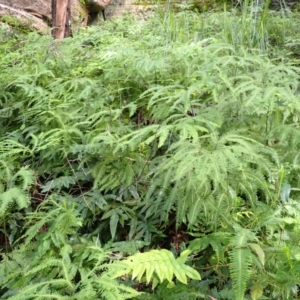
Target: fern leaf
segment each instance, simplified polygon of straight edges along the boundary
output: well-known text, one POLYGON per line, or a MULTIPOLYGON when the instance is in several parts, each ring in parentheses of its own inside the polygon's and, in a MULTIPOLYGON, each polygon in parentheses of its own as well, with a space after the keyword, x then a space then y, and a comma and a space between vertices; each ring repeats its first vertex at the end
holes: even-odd
POLYGON ((243 300, 244 298, 244 293, 246 289, 246 285, 248 280, 250 276, 251 252, 248 248, 247 248, 235 248, 231 251, 230 255, 231 265, 230 269, 231 277, 233 281, 233 285, 236 297, 236 300, 243 300))
POLYGON ((252 259, 252 254, 248 246, 248 241, 256 240, 255 236, 250 230, 244 229, 237 225, 234 225, 236 233, 235 237, 231 240, 232 249, 230 252, 230 259, 231 263, 230 270, 231 277, 233 281, 233 285, 236 297, 236 300, 244 300, 244 293, 246 289, 246 285, 250 276, 251 270, 250 272, 250 267, 252 259))
POLYGON ((19 210, 25 208, 30 204, 28 196, 18 187, 13 187, 6 191, 0 195, 0 216, 4 214, 8 208, 10 206, 16 202, 18 206, 19 210))
POLYGON ((28 169, 28 167, 23 167, 13 176, 11 181, 15 184, 17 184, 16 182, 18 178, 22 179, 22 189, 25 190, 34 182, 34 175, 33 171, 28 169))
POLYGON ((132 274, 133 279, 136 278, 140 281, 146 272, 146 282, 149 283, 156 275, 161 283, 165 280, 171 283, 174 275, 181 283, 187 284, 187 277, 197 280, 200 280, 200 274, 192 268, 184 264, 190 251, 184 251, 180 257, 176 259, 170 251, 163 249, 161 250, 152 250, 148 252, 144 253, 138 253, 132 256, 128 257, 125 261, 127 268, 127 272, 133 273, 132 274))
POLYGON ((247 244, 249 245, 251 249, 255 252, 262 266, 264 267, 265 263, 265 254, 263 250, 259 244, 251 243, 247 244))
POLYGON ((110 228, 112 239, 114 239, 117 227, 119 220, 119 214, 116 212, 114 212, 110 218, 110 228))
MULTIPOLYGON (((66 280, 62 279, 56 279, 52 280, 46 281, 39 283, 30 285, 26 287, 19 291, 17 295, 7 298, 10 300, 20 300, 31 299, 34 294, 36 299, 44 299, 40 296, 42 295, 46 298, 50 298, 50 300, 52 296, 51 294, 50 287, 59 289, 63 288, 68 289, 68 283, 66 280)), ((55 299, 61 300, 65 299, 69 299, 71 298, 61 295, 57 295, 59 296, 55 299)))
POLYGON ((46 184, 42 186, 42 193, 47 193, 51 190, 55 190, 55 189, 59 190, 63 188, 64 187, 68 188, 73 185, 75 184, 76 180, 77 179, 72 176, 62 176, 47 182, 46 184))
POLYGON ((189 266, 187 265, 185 265, 186 260, 187 262, 188 256, 191 252, 192 251, 188 249, 183 251, 182 251, 180 255, 176 260, 179 264, 181 268, 185 271, 186 276, 192 279, 196 280, 200 280, 201 278, 198 272, 189 266))

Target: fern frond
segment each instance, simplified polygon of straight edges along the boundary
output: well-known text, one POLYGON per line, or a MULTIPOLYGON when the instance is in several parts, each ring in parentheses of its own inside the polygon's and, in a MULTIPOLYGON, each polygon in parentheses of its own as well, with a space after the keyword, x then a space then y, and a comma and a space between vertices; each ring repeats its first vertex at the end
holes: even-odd
POLYGON ((17 203, 19 209, 21 209, 26 208, 29 204, 30 203, 28 195, 24 193, 21 189, 17 187, 13 187, 6 191, 1 194, 0 195, 0 216, 2 216, 6 212, 9 207, 15 203, 17 203))
POLYGON ((230 260, 231 264, 230 267, 230 271, 231 277, 233 281, 233 286, 235 294, 237 300, 244 300, 244 294, 246 289, 246 285, 250 277, 251 272, 250 267, 251 267, 252 257, 251 250, 249 249, 248 242, 256 240, 256 236, 250 230, 242 228, 236 225, 235 228, 236 234, 231 241, 232 250, 230 252, 230 260))
POLYGON ((2 192, 0 190, 0 215, 3 215, 8 209, 10 207, 16 202, 18 209, 22 209, 27 207, 30 203, 29 198, 26 191, 34 181, 33 171, 29 170, 28 167, 21 167, 13 176, 9 167, 2 161, 1 162, 5 172, 6 178, 5 177, 7 190, 2 192))
POLYGON ((244 294, 246 289, 246 285, 251 273, 250 269, 251 261, 251 251, 247 248, 235 248, 231 251, 230 256, 231 264, 230 271, 231 277, 233 281, 233 287, 235 291, 235 295, 237 300, 243 300, 244 298, 244 294))
POLYGON ((63 300, 70 299, 70 297, 69 296, 65 296, 57 293, 53 293, 51 289, 65 289, 67 290, 69 286, 67 281, 63 279, 55 279, 43 282, 29 285, 30 286, 25 287, 21 290, 14 296, 9 297, 8 299, 11 300, 17 300, 34 299, 38 300, 39 299, 53 299, 63 300))
POLYGON ((200 280, 200 274, 192 268, 184 264, 190 251, 188 250, 182 252, 180 257, 176 259, 170 251, 163 249, 159 250, 152 250, 148 252, 142 253, 138 253, 134 255, 127 258, 124 262, 127 266, 125 273, 126 272, 132 273, 132 277, 140 281, 141 281, 145 273, 147 284, 152 280, 156 275, 161 283, 165 280, 172 282, 173 276, 175 276, 181 283, 187 284, 187 277, 198 280, 200 280))
POLYGON ((21 186, 23 190, 26 190, 34 181, 34 174, 32 170, 31 170, 27 167, 22 167, 19 171, 15 173, 11 180, 11 185, 20 185, 20 182, 17 180, 21 179, 22 180, 22 184, 21 186))

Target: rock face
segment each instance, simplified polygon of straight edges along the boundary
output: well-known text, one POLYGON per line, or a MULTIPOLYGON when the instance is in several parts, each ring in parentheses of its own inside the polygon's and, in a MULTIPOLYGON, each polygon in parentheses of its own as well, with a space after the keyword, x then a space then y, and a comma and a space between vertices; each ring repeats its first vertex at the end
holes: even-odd
MULTIPOLYGON (((51 25, 52 9, 51 5, 53 0, 0 0, 0 22, 4 15, 19 19, 23 26, 43 31, 50 28, 51 25)), ((111 0, 86 0, 86 5, 83 5, 81 0, 70 0, 70 12, 71 20, 69 21, 72 26, 72 30, 75 31, 82 26, 87 26, 90 13, 97 13, 104 9, 109 5, 111 0)), ((57 6, 64 3, 62 0, 57 0, 57 6)), ((67 18, 61 18, 65 20, 67 18)))
POLYGON ((7 21, 11 18, 12 23, 16 23, 14 25, 28 28, 32 28, 41 32, 42 33, 48 33, 50 32, 49 27, 47 24, 47 22, 43 21, 43 19, 38 16, 29 13, 24 10, 13 8, 9 6, 1 4, 0 5, 0 20, 7 21))
POLYGON ((33 1, 29 0, 0 0, 0 4, 2 4, 21 11, 30 12, 28 13, 34 12, 42 16, 46 16, 50 18, 51 16, 51 0, 37 0, 33 1))

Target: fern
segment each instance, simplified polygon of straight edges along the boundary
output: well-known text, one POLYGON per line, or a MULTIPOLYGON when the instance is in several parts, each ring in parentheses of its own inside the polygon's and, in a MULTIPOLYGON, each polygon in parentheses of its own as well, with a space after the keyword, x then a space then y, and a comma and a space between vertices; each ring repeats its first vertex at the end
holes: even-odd
POLYGON ((299 154, 299 73, 298 58, 299 20, 291 14, 289 18, 246 5, 242 13, 236 11, 198 14, 188 11, 177 13, 161 12, 144 22, 135 22, 131 16, 103 24, 100 31, 97 26, 87 28, 58 44, 48 37, 32 33, 25 37, 9 33, 0 42, 1 81, 0 86, 0 184, 1 248, 4 252, 0 267, 3 298, 112 299, 132 298, 139 294, 130 285, 147 290, 149 281, 158 286, 147 298, 175 299, 216 298, 241 299, 255 289, 265 297, 288 299, 296 295, 295 287, 299 280, 298 218, 299 154), (203 279, 199 282, 199 274, 185 263, 188 253, 186 246, 197 255, 189 257, 203 279), (280 199, 282 186, 288 199, 283 205, 280 199), (166 250, 147 250, 170 247, 178 258, 166 250), (135 285, 140 280, 147 284, 135 285))
POLYGON ((144 273, 146 278, 146 282, 149 283, 154 278, 153 286, 157 285, 157 278, 159 282, 163 282, 165 279, 171 283, 174 275, 181 283, 187 284, 187 277, 198 280, 200 280, 200 274, 192 268, 184 264, 190 252, 187 250, 181 253, 180 257, 176 259, 170 251, 163 249, 161 250, 152 250, 148 252, 144 253, 138 253, 134 255, 129 257, 124 261, 127 267, 125 272, 133 273, 132 274, 133 279, 142 280, 144 273))
POLYGON ((236 226, 235 230, 237 235, 231 240, 232 251, 231 249, 230 256, 231 264, 230 269, 231 277, 233 281, 233 285, 235 292, 235 297, 239 300, 243 300, 247 282, 249 279, 251 273, 250 269, 251 263, 251 252, 247 244, 250 241, 256 240, 256 236, 250 231, 236 226))
POLYGON ((7 296, 12 294, 16 294, 7 298, 12 300, 23 299, 42 299, 46 298, 69 299, 97 299, 100 297, 104 299, 128 299, 140 294, 133 289, 122 284, 115 279, 117 273, 126 268, 124 264, 119 263, 108 264, 106 261, 109 254, 101 248, 90 242, 81 249, 82 244, 76 238, 74 229, 80 226, 80 219, 77 217, 75 207, 68 205, 66 202, 61 205, 49 200, 43 204, 38 216, 35 212, 29 222, 40 218, 29 229, 24 236, 25 242, 20 248, 5 256, 1 264, 1 270, 2 286, 8 288, 7 296), (37 233, 42 226, 48 226, 46 233, 37 233), (75 238, 69 238, 72 234, 75 238))
POLYGON ((235 299, 244 299, 244 295, 247 285, 252 274, 252 265, 256 258, 257 257, 260 263, 260 267, 265 265, 265 254, 259 244, 253 242, 257 242, 257 236, 250 230, 242 228, 238 225, 233 226, 234 232, 218 232, 199 238, 195 239, 190 243, 189 248, 192 252, 198 253, 208 249, 209 245, 211 246, 215 253, 217 259, 215 269, 219 264, 221 265, 225 263, 228 259, 230 262, 229 270, 233 285, 233 289, 235 294, 235 299), (254 256, 251 251, 252 249, 255 254, 254 256), (229 256, 227 252, 229 249, 229 256))
MULTIPOLYGON (((28 207, 30 203, 28 195, 25 191, 31 186, 34 180, 33 176, 33 172, 26 167, 21 168, 20 170, 13 175, 6 164, 2 164, 3 167, 6 168, 6 175, 5 182, 8 188, 4 191, 0 191, 0 216, 3 216, 9 208, 11 208, 14 203, 16 203, 19 209, 23 209, 28 207)), ((2 181, 4 184, 3 178, 2 181)))

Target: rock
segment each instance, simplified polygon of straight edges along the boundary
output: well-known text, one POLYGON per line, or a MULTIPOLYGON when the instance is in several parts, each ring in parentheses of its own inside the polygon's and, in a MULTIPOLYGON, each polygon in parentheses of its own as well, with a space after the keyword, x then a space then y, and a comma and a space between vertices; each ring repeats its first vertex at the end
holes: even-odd
MULTIPOLYGON (((44 30, 46 27, 48 31, 51 24, 51 16, 52 18, 51 5, 52 1, 50 0, 0 0, 0 4, 2 8, 0 8, 0 16, 10 15, 9 16, 15 15, 11 12, 18 12, 18 19, 22 21, 25 25, 31 22, 34 29, 44 30), (11 9, 8 13, 8 8, 11 9)), ((71 18, 72 30, 78 30, 82 26, 87 26, 88 18, 89 13, 87 8, 82 4, 80 0, 71 0, 71 18)))
POLYGON ((103 10, 110 4, 111 0, 86 0, 85 2, 86 4, 87 9, 88 7, 89 12, 99 12, 103 10))
POLYGON ((71 0, 71 7, 72 27, 72 31, 77 30, 81 27, 87 27, 89 12, 86 6, 82 5, 83 4, 79 1, 81 0, 71 0))
POLYGON ((25 10, 27 9, 38 12, 39 13, 46 16, 51 17, 51 0, 34 0, 36 1, 28 0, 0 0, 0 4, 1 4, 14 8, 21 10, 25 10))
POLYGON ((2 20, 6 22, 7 23, 16 23, 14 24, 17 28, 19 26, 40 31, 40 32, 45 34, 50 32, 49 27, 46 22, 45 23, 42 19, 27 12, 22 10, 13 8, 6 5, 0 4, 0 20, 2 20))

